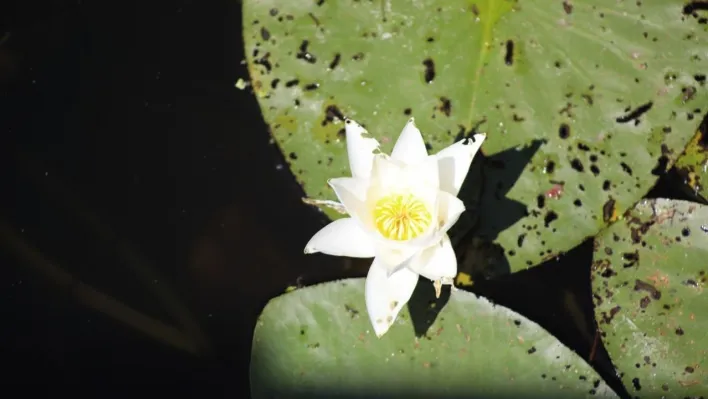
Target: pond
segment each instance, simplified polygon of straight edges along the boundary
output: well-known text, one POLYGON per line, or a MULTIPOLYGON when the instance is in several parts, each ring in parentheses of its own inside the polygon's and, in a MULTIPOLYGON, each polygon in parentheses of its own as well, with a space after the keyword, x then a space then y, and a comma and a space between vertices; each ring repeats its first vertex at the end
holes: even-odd
MULTIPOLYGON (((196 2, 188 1, 123 2, 114 6, 75 2, 37 8, 23 1, 5 19, 0 38, 0 129, 4 131, 0 157, 3 194, 0 204, 0 255, 4 288, 2 339, 10 380, 89 394, 109 385, 112 392, 128 392, 132 384, 159 386, 165 395, 191 393, 207 397, 248 396, 248 364, 255 320, 267 301, 290 287, 365 275, 370 261, 302 254, 305 242, 328 221, 322 212, 301 202, 304 193, 289 170, 283 154, 273 142, 253 93, 233 87, 240 78, 248 80, 241 30, 241 5, 239 1, 196 2)), ((562 266, 590 262, 592 243, 587 242, 566 255, 531 270, 476 284, 472 290, 533 319, 591 363, 618 393, 623 389, 595 332, 588 268, 562 266)), ((649 196, 685 198, 666 181, 664 177, 649 196)))
POLYGON ((37 9, 27 4, 20 6, 3 27, 10 33, 0 48, 0 82, 2 86, 2 177, 5 194, 2 198, 3 253, 5 296, 3 341, 8 346, 15 380, 51 382, 54 387, 81 383, 86 391, 101 385, 149 383, 176 393, 189 389, 216 397, 248 392, 247 367, 252 332, 256 316, 269 298, 285 291, 286 286, 361 274, 334 257, 305 257, 301 251, 306 241, 327 219, 301 203, 302 191, 290 174, 278 149, 269 143, 268 132, 252 94, 233 88, 238 78, 247 78, 240 32, 240 3, 215 1, 208 4, 164 1, 125 3, 116 8, 92 4, 67 4, 37 9), (197 323, 210 348, 203 358, 192 356, 136 331, 131 325, 138 316, 128 313, 127 320, 115 320, 121 312, 102 302, 108 297, 140 314, 179 327, 175 315, 189 308, 186 318, 197 323), (177 302, 162 301, 161 289, 177 302), (87 297, 87 288, 102 295, 87 297))

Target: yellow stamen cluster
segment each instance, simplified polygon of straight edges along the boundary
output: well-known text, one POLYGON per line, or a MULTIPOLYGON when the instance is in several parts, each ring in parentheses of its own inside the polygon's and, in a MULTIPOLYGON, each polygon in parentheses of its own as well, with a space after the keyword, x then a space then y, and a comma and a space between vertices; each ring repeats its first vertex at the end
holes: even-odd
POLYGON ((403 241, 415 238, 425 231, 430 225, 432 221, 432 216, 424 203, 420 199, 413 195, 409 194, 392 194, 379 199, 376 204, 373 211, 374 220, 377 230, 385 237, 392 240, 403 241))

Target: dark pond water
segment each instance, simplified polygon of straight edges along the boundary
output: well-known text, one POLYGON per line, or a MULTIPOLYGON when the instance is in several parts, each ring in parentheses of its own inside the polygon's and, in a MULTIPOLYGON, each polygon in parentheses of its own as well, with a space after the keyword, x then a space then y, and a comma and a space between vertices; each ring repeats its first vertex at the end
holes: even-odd
MULTIPOLYGON (((47 2, 17 1, 0 9, 0 35, 9 32, 0 45, 0 187, 0 255, 2 283, 2 361, 13 370, 3 374, 8 381, 32 383, 37 390, 109 395, 133 392, 132 384, 158 385, 164 395, 227 397, 248 394, 248 352, 256 316, 268 299, 282 292, 286 286, 364 275, 368 265, 332 257, 302 255, 303 245, 327 220, 300 202, 302 192, 288 171, 277 148, 270 144, 267 130, 252 94, 233 88, 238 78, 248 78, 243 58, 239 1, 47 2), (160 322, 189 331, 198 356, 164 343, 171 334, 159 329, 152 338, 135 328, 152 330, 160 322)), ((480 283, 475 290, 534 319, 610 376, 603 350, 593 345, 593 327, 587 267, 566 267, 590 259, 587 244, 565 258, 498 281, 480 283), (586 328, 580 331, 565 305, 563 288, 577 293, 586 328)))
POLYGON ((286 168, 278 170, 283 158, 269 142, 267 131, 252 94, 233 88, 239 77, 247 78, 240 34, 240 4, 235 1, 214 2, 164 1, 110 3, 65 1, 47 3, 20 1, 2 12, 2 33, 10 32, 0 48, 0 110, 2 195, 0 213, 2 275, 3 361, 13 365, 12 380, 42 382, 88 390, 108 384, 152 383, 176 393, 187 390, 219 398, 247 392, 247 357, 255 317, 266 301, 289 285, 358 274, 344 271, 342 259, 301 255, 306 239, 326 222, 317 212, 302 205, 300 189, 286 168), (112 316, 123 312, 103 303, 106 297, 157 320, 180 327, 179 311, 166 311, 157 290, 172 292, 178 309, 189 309, 190 319, 197 323, 211 350, 202 357, 192 356, 144 335, 112 316), (101 293, 97 297, 87 294, 91 289, 101 293))

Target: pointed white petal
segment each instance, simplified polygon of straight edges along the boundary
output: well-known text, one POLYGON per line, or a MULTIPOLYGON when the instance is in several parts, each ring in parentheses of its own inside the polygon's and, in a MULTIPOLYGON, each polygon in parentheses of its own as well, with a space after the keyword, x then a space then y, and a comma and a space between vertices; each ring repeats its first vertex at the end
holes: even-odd
POLYGON ((486 137, 482 132, 481 134, 475 134, 472 139, 463 139, 440 151, 436 156, 439 161, 440 185, 440 189, 448 192, 456 196, 459 192, 461 186, 468 172, 471 163, 474 157, 480 148, 486 137))
POLYGON ((440 242, 428 248, 415 257, 408 263, 408 267, 413 271, 428 279, 432 280, 451 279, 455 277, 457 273, 457 260, 449 238, 446 233, 440 242))
POLYGON ((373 160, 372 172, 370 177, 372 182, 384 187, 392 188, 405 185, 405 182, 401 182, 405 166, 404 164, 391 158, 384 154, 376 154, 373 160))
POLYGON ((373 222, 367 208, 367 191, 369 186, 369 182, 365 180, 354 178, 333 178, 328 181, 329 185, 333 188, 339 200, 349 214, 351 216, 362 223, 362 227, 366 230, 371 228, 373 222))
POLYGON ((344 256, 362 258, 375 257, 375 248, 373 242, 357 221, 351 218, 342 218, 334 221, 317 232, 310 240, 307 244, 304 250, 305 254, 320 252, 331 255, 338 256, 344 256))
POLYGON ((438 169, 439 163, 436 157, 432 156, 424 158, 421 162, 413 165, 407 165, 397 160, 390 158, 383 154, 379 154, 374 157, 371 179, 372 183, 381 187, 384 192, 395 191, 401 189, 419 188, 428 190, 437 191, 439 186, 439 173, 438 169))
POLYGON ((406 177, 411 185, 424 185, 434 190, 438 190, 440 185, 439 160, 434 156, 428 156, 418 163, 410 166, 406 168, 406 177))
POLYGON ((367 310, 376 335, 380 337, 387 332, 402 308, 409 300, 414 290, 418 280, 418 275, 407 268, 402 268, 389 276, 388 271, 385 269, 376 257, 370 268, 366 279, 365 290, 365 295, 367 310))
POLYGON ((371 174, 372 164, 375 151, 379 148, 379 144, 377 140, 369 136, 368 132, 363 127, 353 120, 345 119, 345 125, 347 152, 352 176, 358 178, 368 179, 371 174))
POLYGON ((428 155, 423 138, 420 131, 415 125, 414 118, 410 118, 406 125, 404 127, 397 141, 391 154, 392 158, 407 164, 414 164, 423 161, 428 155))
POLYGON ((442 190, 438 192, 438 207, 437 211, 438 223, 438 234, 446 233, 459 219, 460 215, 465 211, 464 203, 459 198, 442 190))

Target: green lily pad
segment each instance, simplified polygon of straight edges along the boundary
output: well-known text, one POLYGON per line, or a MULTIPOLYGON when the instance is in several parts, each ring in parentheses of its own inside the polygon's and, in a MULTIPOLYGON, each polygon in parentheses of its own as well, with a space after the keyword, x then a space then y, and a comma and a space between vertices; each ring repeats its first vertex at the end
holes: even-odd
MULTIPOLYGON (((426 397, 517 397, 531 392, 546 397, 580 398, 591 397, 616 397, 594 370, 578 356, 539 326, 510 310, 463 291, 453 292, 424 337, 416 338, 410 313, 404 308, 391 330, 379 340, 372 331, 364 302, 364 279, 348 279, 300 289, 271 300, 259 318, 254 335, 251 362, 251 386, 253 398, 286 398, 377 397, 395 398, 426 397)), ((429 310, 423 316, 435 318, 435 310, 429 310)))
MULTIPOLYGON (((704 73, 708 43, 705 26, 683 0, 587 1, 540 0, 532 2, 493 0, 473 2, 460 0, 401 2, 306 0, 282 2, 244 0, 244 36, 249 72, 265 119, 300 183, 311 198, 336 199, 326 183, 328 178, 349 175, 342 120, 343 114, 365 125, 387 153, 411 114, 434 153, 475 129, 489 133, 482 151, 492 158, 485 171, 486 184, 478 235, 497 241, 504 250, 511 272, 530 267, 573 247, 594 234, 639 200, 681 153, 699 124, 690 114, 708 108, 708 96, 696 77, 704 73), (535 141, 543 143, 529 160, 515 150, 535 141), (501 208, 499 200, 515 201, 520 207, 501 208), (494 156, 504 153, 503 162, 495 162, 494 156)), ((342 217, 330 211, 331 218, 342 217)))
POLYGON ((642 201, 623 220, 615 224, 596 238, 593 266, 592 286, 595 303, 595 316, 602 334, 602 339, 627 389, 633 398, 666 396, 679 398, 705 395, 708 381, 708 294, 704 290, 708 282, 708 207, 685 201, 659 199, 642 201))

